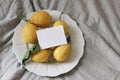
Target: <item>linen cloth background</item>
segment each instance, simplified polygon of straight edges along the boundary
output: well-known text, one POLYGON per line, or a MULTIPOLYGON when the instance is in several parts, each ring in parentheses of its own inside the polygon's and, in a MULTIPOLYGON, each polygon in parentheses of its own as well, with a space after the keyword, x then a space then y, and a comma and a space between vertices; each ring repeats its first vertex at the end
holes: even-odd
POLYGON ((0 0, 0 80, 120 80, 120 0, 0 0), (84 35, 85 42, 86 42, 84 50, 84 55, 76 67, 68 73, 60 75, 61 76, 51 78, 49 77, 42 77, 32 73, 23 68, 18 62, 14 53, 13 52, 12 43, 12 39, 14 32, 15 27, 19 24, 20 20, 20 18, 19 18, 21 14, 26 13, 26 14, 31 12, 40 10, 42 9, 57 10, 67 14, 78 23, 79 27, 83 33, 84 35))

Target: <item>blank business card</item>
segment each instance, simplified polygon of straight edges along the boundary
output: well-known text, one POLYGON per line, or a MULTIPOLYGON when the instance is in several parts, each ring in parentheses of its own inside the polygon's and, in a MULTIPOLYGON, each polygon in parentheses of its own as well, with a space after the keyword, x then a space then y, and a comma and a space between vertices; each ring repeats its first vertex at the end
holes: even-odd
POLYGON ((66 35, 65 37, 63 26, 59 26, 57 27, 53 27, 40 30, 37 31, 37 36, 39 44, 41 49, 44 49, 52 47, 57 46, 64 44, 67 44, 66 35))

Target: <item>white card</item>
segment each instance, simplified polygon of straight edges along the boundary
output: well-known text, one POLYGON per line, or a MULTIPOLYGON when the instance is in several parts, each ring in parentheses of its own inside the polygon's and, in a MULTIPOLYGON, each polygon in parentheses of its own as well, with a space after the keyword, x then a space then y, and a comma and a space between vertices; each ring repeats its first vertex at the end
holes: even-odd
POLYGON ((67 44, 66 35, 65 37, 63 26, 57 26, 59 27, 54 27, 40 30, 37 31, 37 36, 39 44, 41 49, 44 49, 56 46, 58 46, 63 44, 67 44))

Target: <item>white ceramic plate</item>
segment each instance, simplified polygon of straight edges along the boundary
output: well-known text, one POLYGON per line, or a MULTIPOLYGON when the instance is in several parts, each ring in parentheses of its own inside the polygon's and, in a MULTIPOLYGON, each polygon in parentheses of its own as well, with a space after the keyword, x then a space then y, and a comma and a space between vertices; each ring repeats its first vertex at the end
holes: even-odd
MULTIPOLYGON (((61 15, 61 13, 61 12, 53 10, 47 10, 45 11, 49 12, 53 19, 52 22, 54 22, 56 20, 60 19, 60 14, 61 16, 61 19, 63 20, 68 24, 69 28, 69 33, 71 37, 72 52, 70 56, 67 61, 63 62, 49 63, 40 63, 30 62, 27 64, 26 64, 25 68, 29 71, 41 76, 51 76, 51 77, 60 75, 61 74, 68 72, 74 68, 78 63, 83 54, 84 50, 84 44, 85 44, 82 32, 81 31, 74 20, 71 19, 68 15, 64 14, 61 15)), ((13 38, 13 50, 19 62, 22 63, 22 58, 23 60, 24 55, 26 52, 27 51, 26 44, 22 37, 22 29, 26 22, 22 20, 18 25, 15 30, 15 32, 13 38)), ((27 15, 28 19, 33 13, 31 13, 27 15)))

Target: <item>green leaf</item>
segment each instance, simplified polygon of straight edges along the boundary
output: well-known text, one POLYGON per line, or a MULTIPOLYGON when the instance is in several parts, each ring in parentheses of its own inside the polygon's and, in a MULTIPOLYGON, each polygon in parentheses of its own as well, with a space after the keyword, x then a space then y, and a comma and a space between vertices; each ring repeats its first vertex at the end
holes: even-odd
POLYGON ((20 18, 27 22, 29 22, 28 18, 27 20, 26 14, 22 14, 20 18))
POLYGON ((29 57, 30 51, 27 51, 25 54, 24 59, 28 59, 29 57))
POLYGON ((27 50, 29 51, 26 51, 25 55, 22 62, 25 66, 25 62, 28 60, 30 60, 28 59, 32 56, 30 55, 33 54, 39 51, 40 49, 39 44, 35 44, 34 46, 29 49, 27 50))
POLYGON ((71 43, 71 41, 70 34, 67 38, 67 42, 70 43, 71 43))
POLYGON ((40 48, 38 44, 34 46, 32 51, 31 52, 32 54, 37 52, 41 49, 40 48))

